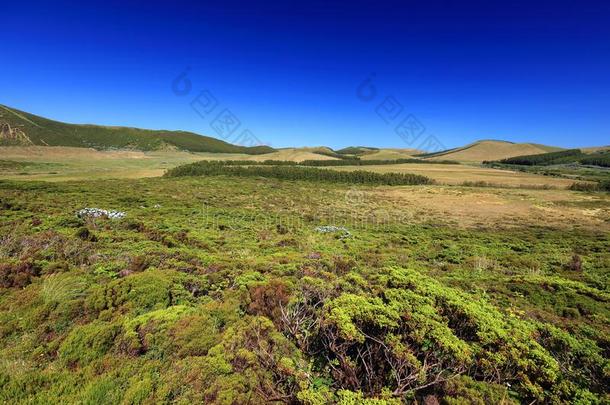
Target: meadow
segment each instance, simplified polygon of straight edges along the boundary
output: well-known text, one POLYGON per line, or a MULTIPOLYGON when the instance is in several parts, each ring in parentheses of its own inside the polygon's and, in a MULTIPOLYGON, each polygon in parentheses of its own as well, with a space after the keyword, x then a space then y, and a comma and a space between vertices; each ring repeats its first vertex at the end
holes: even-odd
MULTIPOLYGON (((176 151, 140 151, 108 150, 104 151, 82 148, 60 147, 0 147, 0 160, 1 178, 19 180, 65 181, 70 180, 152 177, 162 176, 167 170, 178 166, 203 160, 238 160, 259 162, 270 160, 302 162, 308 160, 332 160, 336 158, 314 153, 308 150, 291 148, 279 150, 270 154, 256 155, 176 151)), ((582 176, 573 171, 544 169, 554 175, 547 176, 540 173, 501 167, 485 167, 479 164, 461 164, 449 165, 441 163, 426 162, 426 164, 411 163, 374 165, 367 165, 365 170, 377 173, 410 173, 426 176, 442 185, 459 185, 468 182, 504 187, 557 188, 567 188, 577 180, 595 180, 608 178, 607 174, 594 171, 592 175, 582 176), (561 176, 565 172, 572 177, 561 176)), ((397 155, 390 150, 382 150, 362 157, 363 164, 377 156, 401 159, 411 159, 410 155, 402 153, 397 155)), ((332 166, 333 170, 351 171, 363 169, 359 166, 332 166)))
MULTIPOLYGON (((408 171, 424 170, 460 180, 437 178, 437 184, 398 186, 335 183, 224 175, 109 179, 115 158, 90 166, 93 182, 77 171, 78 162, 53 182, 14 180, 20 176, 3 171, 62 171, 30 156, 20 164, 4 160, 0 193, 0 400, 9 403, 86 403, 105 404, 188 403, 242 404, 251 403, 355 404, 442 403, 452 404, 571 403, 608 403, 610 328, 610 194, 569 191, 563 188, 535 189, 456 186, 474 173, 504 172, 458 165, 412 165, 408 171), (87 206, 125 213, 123 218, 76 216, 87 206), (458 174, 443 174, 453 168, 463 171, 458 174)), ((155 173, 189 155, 176 154, 176 161, 153 157, 155 173)), ((120 161, 141 165, 142 159, 122 157, 120 161)), ((557 179, 518 172, 526 178, 557 179)))

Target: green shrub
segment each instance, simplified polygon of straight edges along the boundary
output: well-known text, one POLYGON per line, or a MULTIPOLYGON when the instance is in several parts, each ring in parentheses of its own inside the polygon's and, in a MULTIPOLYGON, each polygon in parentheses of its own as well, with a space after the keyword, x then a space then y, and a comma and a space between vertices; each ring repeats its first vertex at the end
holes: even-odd
POLYGON ((97 241, 97 237, 86 227, 79 227, 75 233, 75 236, 80 239, 86 241, 94 242, 97 241))
POLYGON ((29 261, 24 261, 17 263, 0 263, 0 288, 23 288, 32 282, 33 278, 40 276, 40 267, 36 264, 29 261))
POLYGON ((91 310, 98 312, 122 308, 135 314, 141 314, 156 309, 161 309, 173 305, 189 302, 192 296, 180 282, 188 280, 186 276, 173 272, 165 272, 158 270, 149 270, 144 272, 131 275, 127 277, 115 280, 106 285, 96 287, 87 299, 87 307, 91 310))
POLYGON ((96 321, 92 323, 75 327, 69 334, 60 346, 58 353, 59 358, 65 365, 72 366, 80 365, 81 366, 89 364, 92 361, 100 358, 106 354, 114 344, 114 340, 120 330, 120 326, 116 324, 96 321))
POLYGON ((82 403, 86 404, 113 405, 119 403, 124 390, 120 382, 111 376, 103 376, 90 382, 85 388, 81 396, 82 403))
POLYGON ((598 191, 599 187, 598 184, 590 182, 587 183, 583 182, 575 182, 575 183, 570 184, 569 189, 573 191, 580 191, 591 192, 598 191))
POLYGON ((444 392, 443 403, 449 405, 459 405, 463 404, 482 405, 492 404, 517 405, 519 402, 510 397, 507 387, 497 384, 492 384, 480 381, 476 381, 467 376, 462 376, 446 381, 443 385, 442 391, 444 392))
POLYGON ((145 354, 150 358, 156 358, 161 359, 168 355, 169 349, 173 342, 168 335, 168 330, 173 327, 177 321, 193 312, 193 308, 182 305, 178 305, 145 313, 123 323, 123 335, 121 339, 122 350, 131 355, 141 355, 145 354))

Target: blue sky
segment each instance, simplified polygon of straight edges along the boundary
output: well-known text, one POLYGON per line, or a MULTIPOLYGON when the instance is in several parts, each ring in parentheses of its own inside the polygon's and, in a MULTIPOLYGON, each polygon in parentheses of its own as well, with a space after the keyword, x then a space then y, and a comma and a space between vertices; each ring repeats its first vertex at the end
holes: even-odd
POLYGON ((426 136, 433 135, 447 148, 482 139, 502 139, 519 142, 528 141, 567 147, 610 144, 610 6, 609 2, 543 1, 356 1, 340 2, 314 0, 305 2, 282 1, 162 2, 11 2, 3 4, 0 28, 0 103, 36 114, 68 122, 186 130, 217 137, 210 124, 216 114, 227 109, 262 142, 276 146, 326 145, 337 148, 352 145, 369 145, 385 147, 417 147, 426 136), (201 118, 189 105, 204 90, 216 99, 216 109, 201 118), (408 117, 415 117, 424 134, 416 140, 399 137, 395 127, 408 117), (179 97, 172 90, 172 81, 187 68, 192 91, 179 97), (371 76, 376 96, 368 102, 357 96, 358 86, 371 76))

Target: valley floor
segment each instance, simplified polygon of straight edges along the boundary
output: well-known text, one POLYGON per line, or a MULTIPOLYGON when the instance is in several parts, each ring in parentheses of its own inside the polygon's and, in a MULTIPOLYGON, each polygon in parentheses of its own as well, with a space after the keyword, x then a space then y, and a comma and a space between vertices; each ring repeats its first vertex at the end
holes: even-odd
MULTIPOLYGON (((294 161, 334 159, 329 157, 298 149, 285 149, 270 154, 258 155, 208 153, 197 153, 174 151, 141 152, 137 151, 98 151, 93 149, 60 147, 0 147, 0 179, 56 181, 98 179, 159 177, 168 169, 184 164, 202 160, 283 160, 294 161)), ((459 185, 465 182, 482 182, 501 187, 552 188, 568 188, 575 180, 514 171, 482 167, 476 164, 398 164, 396 165, 328 167, 332 170, 366 170, 381 173, 395 172, 420 174, 433 179, 440 184, 459 185)), ((370 157, 397 158, 411 157, 403 151, 398 152, 389 150, 383 154, 366 155, 364 161, 370 157)))

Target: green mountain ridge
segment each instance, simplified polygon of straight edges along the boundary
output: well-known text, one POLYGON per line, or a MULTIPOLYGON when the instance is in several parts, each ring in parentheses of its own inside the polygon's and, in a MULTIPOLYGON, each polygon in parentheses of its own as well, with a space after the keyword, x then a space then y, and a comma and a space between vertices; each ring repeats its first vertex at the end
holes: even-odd
POLYGON ((98 149, 132 149, 145 151, 173 149, 195 152, 230 153, 265 154, 276 150, 265 145, 249 147, 234 145, 218 139, 185 131, 153 130, 126 127, 85 124, 70 124, 52 120, 11 108, 0 104, 0 146, 27 146, 31 145, 50 146, 84 147, 98 149))

